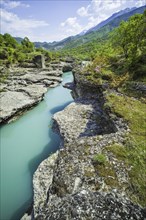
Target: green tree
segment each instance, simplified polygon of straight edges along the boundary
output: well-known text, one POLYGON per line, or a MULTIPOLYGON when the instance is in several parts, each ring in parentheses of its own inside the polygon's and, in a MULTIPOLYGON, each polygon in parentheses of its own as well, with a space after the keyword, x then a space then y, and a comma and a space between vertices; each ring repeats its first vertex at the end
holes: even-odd
POLYGON ((0 34, 0 45, 1 47, 4 46, 4 39, 2 34, 0 34))
POLYGON ((3 35, 3 39, 4 39, 5 46, 15 48, 19 45, 18 44, 17 41, 9 34, 7 33, 3 35))
POLYGON ((142 18, 140 29, 141 27, 141 33, 140 46, 140 50, 144 53, 146 53, 146 11, 145 9, 143 16, 143 20, 142 18))
POLYGON ((126 59, 128 58, 132 61, 136 59, 137 55, 138 55, 142 52, 144 44, 145 44, 146 38, 145 33, 146 35, 146 26, 145 22, 146 12, 143 13, 145 14, 136 14, 133 16, 127 21, 126 22, 122 21, 119 27, 114 30, 111 35, 112 41, 112 43, 114 47, 118 47, 123 53, 126 59))
POLYGON ((27 53, 31 52, 34 52, 34 44, 31 42, 30 41, 26 36, 22 41, 21 43, 22 45, 24 53, 25 52, 29 52, 27 53))

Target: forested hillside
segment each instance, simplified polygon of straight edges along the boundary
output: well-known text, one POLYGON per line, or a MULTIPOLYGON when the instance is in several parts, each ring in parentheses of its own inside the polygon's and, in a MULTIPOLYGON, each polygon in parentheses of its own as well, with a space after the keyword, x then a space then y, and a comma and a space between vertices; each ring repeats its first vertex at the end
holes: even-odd
POLYGON ((125 80, 129 79, 134 80, 139 79, 137 80, 145 81, 146 69, 146 10, 143 14, 137 14, 133 16, 127 21, 122 21, 119 27, 114 29, 106 38, 100 38, 96 40, 90 42, 78 47, 70 49, 62 50, 62 53, 74 56, 81 59, 93 61, 92 65, 88 66, 85 71, 86 75, 88 71, 88 77, 95 82, 100 83, 106 81, 110 82, 112 86, 116 86, 117 81, 123 81, 125 76, 125 80))
POLYGON ((79 34, 75 36, 71 36, 64 39, 62 41, 49 43, 45 42, 44 43, 38 42, 34 42, 35 46, 38 47, 42 47, 51 50, 70 49, 75 47, 80 46, 95 40, 96 41, 103 38, 107 38, 109 32, 115 28, 116 27, 118 27, 121 21, 126 21, 133 15, 139 13, 137 14, 142 14, 146 8, 146 6, 143 6, 139 8, 127 9, 117 12, 119 13, 114 14, 110 17, 104 21, 103 21, 96 26, 90 29, 83 34, 79 34))
MULTIPOLYGON (((145 81, 146 64, 146 20, 146 10, 143 14, 136 14, 130 17, 128 21, 122 21, 119 27, 113 29, 115 30, 109 31, 115 27, 120 22, 121 16, 125 16, 125 14, 116 18, 98 31, 92 32, 87 35, 88 42, 80 45, 74 40, 66 46, 61 50, 54 52, 49 51, 42 48, 35 48, 34 44, 26 37, 22 40, 19 39, 19 43, 9 34, 0 35, 0 65, 4 65, 8 67, 15 64, 24 66, 27 62, 28 63, 32 62, 35 56, 40 54, 44 55, 46 60, 48 60, 68 57, 68 56, 76 58, 78 60, 86 60, 93 61, 93 64, 86 70, 90 73, 88 77, 93 80, 98 82, 109 80, 113 86, 117 86, 115 80, 118 76, 122 81, 123 74, 127 74, 132 80, 138 79, 144 81, 145 81)), ((138 10, 142 10, 144 7, 141 8, 138 10)), ((128 13, 129 17, 129 13, 133 13, 133 11, 128 13)))

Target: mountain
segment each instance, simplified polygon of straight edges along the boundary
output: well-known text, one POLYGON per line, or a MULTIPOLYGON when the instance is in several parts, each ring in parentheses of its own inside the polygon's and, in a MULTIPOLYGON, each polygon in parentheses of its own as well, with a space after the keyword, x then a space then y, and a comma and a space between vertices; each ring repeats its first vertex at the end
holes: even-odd
POLYGON ((22 42, 23 38, 19 37, 14 37, 16 41, 20 44, 22 42))
POLYGON ((58 42, 55 41, 51 43, 43 42, 33 42, 36 48, 40 48, 41 47, 46 49, 50 49, 50 47, 56 46, 54 45, 58 42))
POLYGON ((112 16, 107 19, 103 21, 97 25, 91 28, 87 31, 86 30, 86 34, 90 33, 90 32, 99 30, 99 29, 107 24, 111 21, 115 19, 117 17, 130 12, 135 10, 137 8, 135 7, 131 8, 132 9, 128 8, 127 8, 118 12, 113 14, 112 16))
MULTIPOLYGON (((34 44, 36 48, 43 47, 44 49, 51 50, 59 50, 63 48, 67 49, 76 47, 85 43, 87 43, 93 40, 104 38, 108 37, 108 33, 118 26, 123 19, 124 21, 128 20, 132 15, 137 14, 142 14, 146 9, 146 5, 138 8, 130 8, 132 9, 127 8, 116 13, 115 13, 107 19, 103 21, 97 25, 87 30, 82 31, 80 34, 73 36, 68 37, 62 40, 57 42, 55 41, 51 43, 43 42, 34 42, 34 44)), ((15 38, 19 43, 22 41, 22 38, 15 38)))
POLYGON ((118 27, 122 20, 127 21, 132 15, 137 14, 142 14, 146 9, 146 5, 139 8, 134 8, 130 10, 130 9, 123 10, 113 15, 106 20, 97 25, 96 28, 100 26, 101 27, 97 29, 99 30, 95 30, 95 27, 93 28, 94 30, 91 31, 91 29, 86 32, 86 33, 82 35, 78 35, 74 36, 70 42, 64 43, 64 47, 62 48, 66 49, 73 48, 77 46, 81 45, 85 43, 91 42, 91 41, 99 39, 103 39, 107 38, 109 32, 113 30, 114 28, 118 27), (125 10, 125 14, 124 12, 125 10))
POLYGON ((45 43, 38 42, 34 42, 35 47, 39 48, 37 47, 43 47, 45 49, 54 50, 58 50, 64 48, 64 46, 65 46, 69 43, 73 41, 75 38, 79 36, 79 35, 75 36, 71 36, 64 39, 60 41, 56 42, 57 41, 50 43, 49 43, 43 42, 45 43))

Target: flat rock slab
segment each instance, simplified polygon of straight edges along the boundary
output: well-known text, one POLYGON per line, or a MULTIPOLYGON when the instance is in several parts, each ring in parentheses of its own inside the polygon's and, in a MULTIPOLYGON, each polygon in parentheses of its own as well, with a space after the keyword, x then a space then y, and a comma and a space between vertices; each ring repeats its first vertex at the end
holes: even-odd
POLYGON ((14 115, 17 111, 22 109, 25 108, 32 106, 34 104, 35 100, 31 98, 27 95, 21 92, 16 92, 8 91, 6 92, 2 92, 0 96, 0 122, 5 119, 7 119, 14 115))
POLYGON ((80 105, 75 104, 77 103, 71 103, 71 104, 67 106, 64 110, 57 113, 52 117, 58 122, 56 123, 58 123, 61 134, 63 134, 66 141, 66 139, 74 138, 72 139, 79 137, 80 133, 85 131, 86 125, 88 121, 87 119, 83 120, 83 119, 81 116, 81 115, 83 111, 87 111, 88 107, 91 111, 92 110, 92 106, 80 105))
POLYGON ((23 92, 25 93, 33 99, 40 99, 38 98, 42 97, 43 94, 47 92, 47 88, 45 87, 43 86, 45 85, 32 84, 30 85, 29 85, 26 87, 22 87, 17 90, 19 92, 23 92))
POLYGON ((30 81, 35 83, 36 82, 43 80, 48 77, 40 74, 29 74, 31 73, 27 74, 21 77, 22 80, 30 81))
POLYGON ((50 76, 42 74, 27 74, 21 77, 21 80, 30 81, 34 83, 39 82, 43 80, 50 80, 60 82, 62 81, 61 77, 54 76, 50 76))

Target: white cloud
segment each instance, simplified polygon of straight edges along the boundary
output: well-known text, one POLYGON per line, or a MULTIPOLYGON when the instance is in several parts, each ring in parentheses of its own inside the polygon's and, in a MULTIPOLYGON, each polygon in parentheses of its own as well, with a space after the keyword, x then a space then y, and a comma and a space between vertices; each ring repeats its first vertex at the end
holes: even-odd
POLYGON ((86 7, 82 7, 77 10, 77 14, 82 17, 90 16, 89 15, 88 11, 89 9, 89 5, 88 7, 84 8, 86 7))
POLYGON ((139 7, 146 4, 146 0, 127 0, 129 1, 125 0, 92 0, 90 5, 90 9, 92 14, 97 15, 97 13, 103 13, 107 14, 114 13, 116 11, 117 11, 130 7, 128 8, 137 7, 135 6, 139 7))
POLYGON ((65 33, 69 35, 73 35, 78 34, 81 30, 82 32, 82 26, 78 23, 77 18, 78 17, 71 17, 67 19, 65 20, 67 21, 65 21, 60 24, 61 28, 61 30, 65 32, 65 33))
POLYGON ((23 37, 28 36, 30 40, 35 41, 39 40, 43 41, 45 40, 47 41, 60 40, 69 36, 78 34, 84 30, 87 30, 96 25, 102 21, 106 19, 114 13, 119 11, 128 7, 139 7, 146 4, 146 0, 91 0, 87 6, 82 5, 77 11, 75 15, 66 19, 65 21, 60 24, 60 27, 52 28, 51 30, 47 29, 49 24, 46 21, 33 19, 30 15, 27 19, 21 18, 16 14, 10 12, 10 10, 19 7, 24 7, 26 8, 30 6, 26 2, 19 0, 0 0, 2 8, 1 11, 1 29, 2 33, 9 33, 13 36, 18 36, 23 37), (56 31, 58 28, 58 32, 56 31))
POLYGON ((138 1, 136 1, 136 7, 142 7, 140 6, 146 5, 146 1, 140 0, 138 1))
POLYGON ((1 5, 6 9, 12 9, 18 7, 23 7, 27 8, 30 7, 29 4, 25 4, 19 1, 15 1, 5 0, 1 0, 1 5))
POLYGON ((94 26, 98 24, 102 21, 106 19, 112 15, 112 14, 129 7, 130 8, 135 7, 139 7, 146 4, 145 0, 98 0, 92 0, 90 4, 85 7, 83 6, 77 10, 78 19, 77 17, 72 17, 68 18, 63 22, 60 24, 61 28, 61 31, 68 36, 71 35, 75 35, 83 31, 83 30, 87 30, 94 26))
POLYGON ((9 12, 4 9, 1 9, 1 29, 2 33, 10 33, 14 36, 22 36, 22 37, 31 35, 33 32, 33 30, 39 28, 48 26, 49 24, 44 21, 40 21, 32 19, 20 19, 16 14, 9 12))
POLYGON ((82 7, 77 10, 77 14, 81 17, 86 16, 88 20, 87 21, 87 25, 85 25, 84 29, 88 29, 96 25, 109 17, 114 13, 129 7, 130 8, 134 7, 138 7, 142 6, 146 4, 146 0, 108 0, 92 0, 90 4, 86 7, 82 7))
POLYGON ((62 28, 63 27, 67 25, 71 26, 76 25, 77 21, 77 18, 75 17, 71 17, 69 18, 64 22, 61 23, 62 28))

